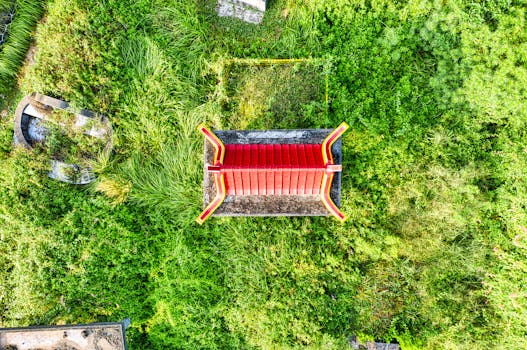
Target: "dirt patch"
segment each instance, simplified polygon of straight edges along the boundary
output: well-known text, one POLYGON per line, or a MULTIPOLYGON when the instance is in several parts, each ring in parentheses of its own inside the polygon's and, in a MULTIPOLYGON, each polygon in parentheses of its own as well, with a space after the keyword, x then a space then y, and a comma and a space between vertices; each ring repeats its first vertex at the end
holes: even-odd
POLYGON ((35 43, 32 43, 29 48, 25 57, 24 64, 23 63, 24 69, 26 69, 34 65, 36 61, 36 55, 38 51, 38 48, 35 43))

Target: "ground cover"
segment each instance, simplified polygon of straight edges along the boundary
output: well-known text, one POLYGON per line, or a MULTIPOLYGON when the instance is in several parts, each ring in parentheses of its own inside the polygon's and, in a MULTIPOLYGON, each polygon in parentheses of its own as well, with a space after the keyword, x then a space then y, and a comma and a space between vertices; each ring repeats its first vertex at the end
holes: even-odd
POLYGON ((22 0, 18 1, 12 0, 0 0, 0 106, 6 103, 7 96, 16 84, 16 74, 26 55, 27 50, 31 40, 31 33, 36 23, 41 17, 43 10, 43 6, 42 1, 34 0, 22 0))
POLYGON ((314 128, 325 122, 324 115, 328 113, 329 101, 329 77, 331 64, 330 60, 316 59, 285 59, 281 60, 257 59, 236 59, 226 60, 220 67, 218 74, 218 83, 214 97, 222 104, 222 124, 229 129, 310 128, 314 128))
MULTIPOLYGON (((17 96, 2 104, 11 116, 18 97, 35 90, 108 115, 115 130, 114 156, 98 168, 99 183, 81 188, 51 181, 35 155, 12 149, 12 127, 8 118, 1 119, 0 138, 0 326, 101 321, 131 317, 130 349, 205 348, 346 348, 350 335, 389 341, 395 339, 408 348, 486 349, 491 348, 524 348, 527 304, 525 284, 527 238, 526 187, 527 56, 526 3, 505 1, 465 2, 318 1, 272 1, 261 27, 215 16, 213 1, 139 1, 47 0, 45 18, 37 27, 35 64, 21 69, 17 96), (342 209, 350 218, 342 225, 328 218, 213 218, 200 227, 193 223, 201 208, 202 140, 195 128, 201 121, 218 128, 234 125, 216 94, 218 62, 233 58, 312 58, 332 61, 329 79, 329 111, 305 104, 299 107, 309 115, 302 126, 333 127, 345 120, 352 128, 343 138, 344 158, 342 209)), ((298 120, 283 121, 276 114, 264 114, 263 127, 295 127, 298 120)), ((253 84, 261 87, 257 73, 253 84)))

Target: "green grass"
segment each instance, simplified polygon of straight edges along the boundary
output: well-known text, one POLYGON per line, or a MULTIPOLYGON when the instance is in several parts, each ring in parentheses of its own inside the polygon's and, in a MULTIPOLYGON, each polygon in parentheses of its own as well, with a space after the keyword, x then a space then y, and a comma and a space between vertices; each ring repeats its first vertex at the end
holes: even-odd
MULTIPOLYGON (((321 1, 273 0, 261 26, 245 24, 233 19, 215 17, 213 1, 141 1, 50 0, 34 35, 38 49, 34 65, 22 67, 14 97, 37 91, 107 115, 114 128, 114 153, 98 166, 99 183, 82 188, 48 180, 45 160, 23 150, 12 150, 12 123, 5 117, 0 125, 0 327, 133 319, 128 334, 130 349, 244 349, 349 348, 348 337, 400 342, 404 348, 457 349, 525 348, 526 311, 527 187, 527 104, 527 51, 526 4, 505 1, 461 2, 321 1), (329 218, 212 218, 200 227, 193 222, 201 210, 202 138, 195 128, 201 121, 215 128, 248 127, 334 127, 344 120, 352 127, 343 137, 344 159, 342 209, 350 218, 342 225, 329 218), (233 58, 313 58, 329 65, 235 66, 229 81, 222 81, 223 61, 233 58), (329 109, 325 104, 326 75, 329 87, 329 109), (249 101, 256 113, 240 107, 249 101)), ((17 102, 13 96, 8 102, 10 117, 17 102)))
MULTIPOLYGON (((15 16, 8 29, 6 42, 0 46, 0 107, 6 103, 7 96, 15 84, 16 80, 16 76, 24 59, 31 40, 31 34, 37 21, 41 18, 43 11, 43 2, 38 0, 16 0, 13 8, 15 16)), ((2 0, 0 3, 0 11, 8 11, 11 7, 12 1, 2 0)))
POLYGON ((322 127, 327 120, 328 103, 329 95, 328 83, 331 61, 315 60, 307 58, 289 62, 285 61, 269 62, 255 60, 224 62, 218 72, 218 84, 215 95, 222 107, 222 111, 225 127, 231 129, 260 129, 322 127))

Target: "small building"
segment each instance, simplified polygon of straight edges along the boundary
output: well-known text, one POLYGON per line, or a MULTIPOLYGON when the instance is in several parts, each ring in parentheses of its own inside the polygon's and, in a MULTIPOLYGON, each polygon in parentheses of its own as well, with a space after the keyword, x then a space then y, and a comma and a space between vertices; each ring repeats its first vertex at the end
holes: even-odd
POLYGON ((204 210, 196 220, 201 224, 212 215, 223 216, 323 216, 332 215, 342 222, 347 218, 339 209, 340 199, 342 160, 342 142, 340 137, 349 127, 345 122, 333 130, 327 129, 220 131, 212 131, 201 125, 198 130, 205 136, 203 198, 204 210))

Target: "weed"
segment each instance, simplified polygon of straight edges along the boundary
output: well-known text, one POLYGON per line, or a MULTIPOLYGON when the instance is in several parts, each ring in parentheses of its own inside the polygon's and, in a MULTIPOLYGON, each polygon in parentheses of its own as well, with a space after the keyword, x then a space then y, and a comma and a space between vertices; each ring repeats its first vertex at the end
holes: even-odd
POLYGON ((120 179, 114 179, 106 177, 103 177, 98 180, 95 190, 104 194, 112 199, 114 204, 122 204, 127 198, 130 191, 130 183, 126 183, 120 179))

